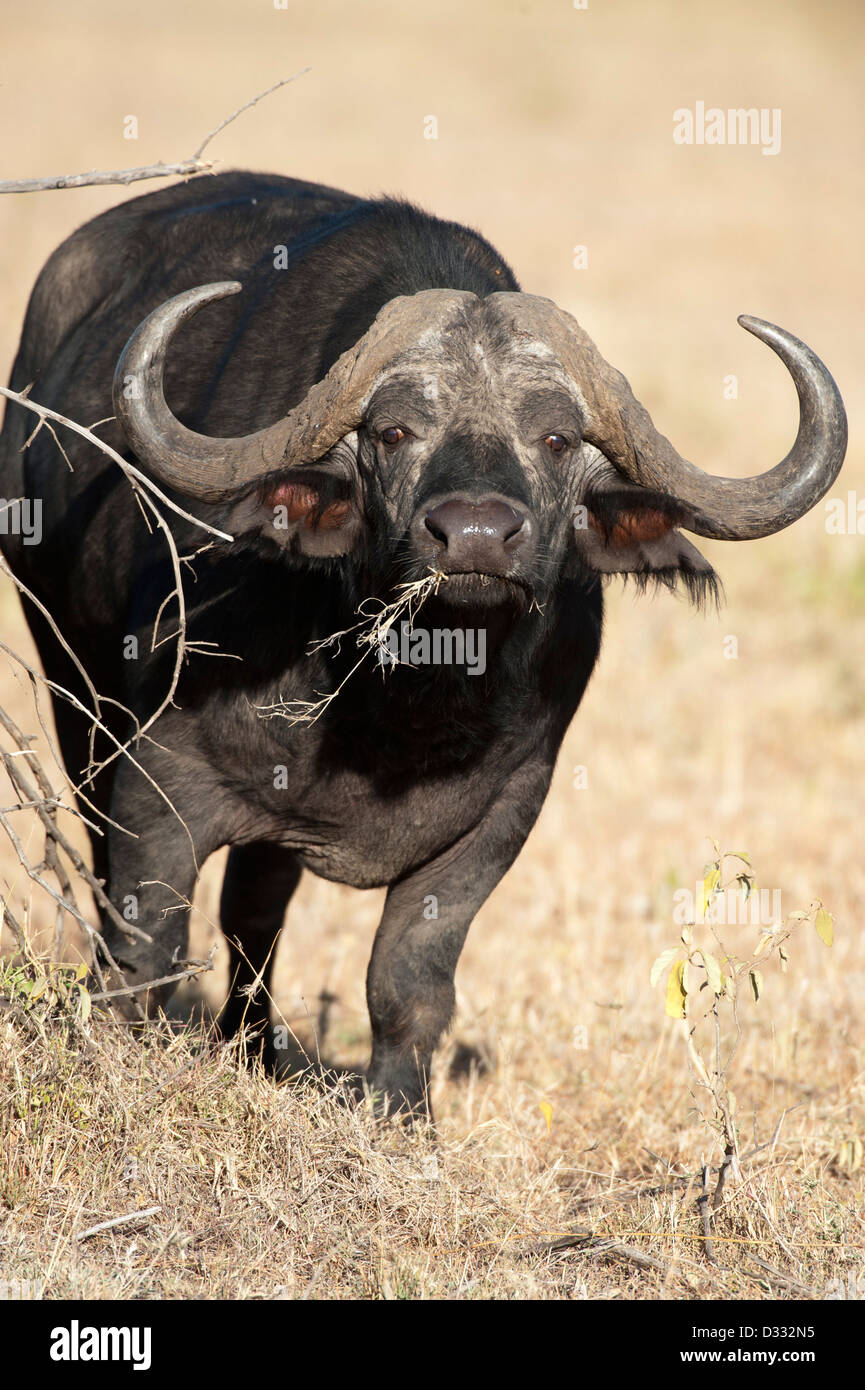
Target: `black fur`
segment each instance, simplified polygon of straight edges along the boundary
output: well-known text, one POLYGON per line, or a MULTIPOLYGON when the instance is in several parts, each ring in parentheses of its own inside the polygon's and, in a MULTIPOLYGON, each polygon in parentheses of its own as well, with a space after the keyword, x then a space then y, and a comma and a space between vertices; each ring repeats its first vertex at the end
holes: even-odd
MULTIPOLYGON (((133 754, 172 802, 169 807, 131 762, 119 757, 88 782, 87 723, 60 699, 55 707, 67 770, 98 808, 138 837, 111 830, 92 839, 96 870, 154 941, 147 946, 103 924, 107 941, 133 982, 163 976, 186 947, 186 911, 170 910, 191 897, 200 865, 221 844, 233 846, 223 899, 223 926, 236 941, 227 1032, 247 1018, 266 1025, 267 997, 238 994, 264 967, 301 867, 356 887, 389 886, 367 982, 374 1044, 369 1083, 401 1106, 424 1108, 431 1053, 453 1010, 453 971, 470 921, 520 850, 541 808, 561 742, 599 653, 602 607, 599 575, 570 537, 569 498, 561 508, 549 479, 535 497, 511 454, 496 451, 484 467, 548 516, 523 580, 455 608, 456 583, 428 601, 418 621, 432 627, 485 626, 487 671, 474 677, 456 666, 382 670, 367 661, 315 725, 261 717, 261 709, 334 691, 359 656, 351 641, 310 655, 310 644, 353 625, 358 602, 416 574, 407 532, 390 530, 371 452, 362 487, 363 542, 349 555, 317 559, 297 554, 253 523, 264 494, 222 506, 190 508, 218 526, 249 520, 234 546, 213 544, 183 568, 191 652, 175 700, 133 754)), ((469 290, 479 296, 520 288, 507 264, 478 234, 395 200, 367 200, 296 180, 235 172, 178 186, 125 203, 82 227, 49 259, 33 293, 11 384, 83 424, 111 417, 111 381, 120 350, 141 319, 165 299, 199 284, 236 277, 245 289, 180 329, 169 355, 165 395, 178 416, 193 429, 215 435, 240 435, 279 420, 368 328, 377 311, 392 297, 438 286, 469 290), (286 247, 287 269, 273 268, 277 247, 286 247)), ((169 686, 175 643, 150 650, 154 618, 173 583, 163 536, 150 532, 120 470, 77 436, 65 435, 71 473, 45 430, 22 452, 34 421, 22 407, 9 407, 0 448, 0 495, 43 499, 44 543, 30 548, 3 536, 4 550, 18 575, 50 610, 102 694, 146 720, 169 686), (138 659, 125 659, 129 636, 138 639, 138 659)), ((695 599, 712 590, 714 575, 677 551, 672 558, 615 562, 640 582, 682 580, 695 599)), ((26 608, 48 676, 90 703, 74 668, 34 607, 26 608)), ((469 436, 436 458, 436 488, 471 485, 482 459, 469 436)), ((199 530, 172 517, 180 553, 191 557, 206 541, 199 530)), ((331 474, 325 501, 352 494, 336 449, 331 474)), ((100 715, 120 740, 133 729, 116 704, 103 704, 100 715)), ((99 431, 117 450, 129 453, 113 422, 99 431)), ((161 613, 160 636, 176 629, 177 605, 161 613)), ((614 525, 617 501, 597 503, 604 527, 614 525)), ((100 735, 97 759, 112 750, 100 735)))

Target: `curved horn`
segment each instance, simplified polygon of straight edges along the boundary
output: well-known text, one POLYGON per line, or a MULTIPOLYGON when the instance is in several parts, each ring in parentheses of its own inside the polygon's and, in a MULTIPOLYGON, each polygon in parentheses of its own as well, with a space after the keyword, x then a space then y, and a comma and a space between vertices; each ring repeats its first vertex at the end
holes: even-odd
POLYGON ((204 306, 241 290, 238 282, 222 282, 193 288, 172 298, 149 315, 132 335, 119 360, 114 379, 115 413, 135 454, 163 483, 190 497, 209 502, 222 501, 274 469, 316 461, 361 422, 369 394, 379 373, 428 334, 442 331, 476 296, 462 291, 430 290, 391 299, 381 310, 368 331, 332 365, 329 371, 281 421, 238 439, 202 436, 179 423, 164 398, 163 373, 167 351, 178 326, 204 306))
POLYGON ((774 350, 790 373, 797 391, 800 416, 797 437, 788 455, 771 470, 742 480, 709 475, 681 457, 670 442, 657 431, 644 407, 636 400, 626 379, 606 362, 577 322, 549 301, 522 294, 495 296, 513 301, 506 308, 516 330, 526 332, 550 347, 579 388, 584 412, 584 435, 631 481, 671 493, 693 511, 693 520, 685 526, 696 534, 727 540, 753 539, 778 532, 796 521, 818 502, 834 481, 843 462, 847 440, 847 420, 838 388, 824 364, 803 342, 779 327, 747 315, 740 316, 739 323, 774 350))

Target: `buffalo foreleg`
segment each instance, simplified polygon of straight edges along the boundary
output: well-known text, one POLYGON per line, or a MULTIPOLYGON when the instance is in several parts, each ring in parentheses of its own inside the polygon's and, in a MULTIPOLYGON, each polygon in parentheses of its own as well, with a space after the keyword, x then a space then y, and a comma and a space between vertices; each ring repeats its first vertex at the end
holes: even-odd
POLYGON ((427 865, 391 886, 373 947, 367 978, 367 997, 372 1027, 372 1057, 366 1080, 380 1107, 432 1117, 428 1093, 432 1052, 452 1018, 455 1002, 454 972, 472 919, 517 856, 539 812, 549 781, 549 768, 537 766, 523 770, 509 782, 480 825, 427 865))
POLYGON ((222 930, 229 943, 229 995, 219 1022, 223 1035, 232 1038, 243 1024, 253 1032, 264 1066, 273 1071, 276 1062, 270 1025, 270 982, 277 940, 287 905, 299 881, 301 871, 293 852, 271 843, 256 842, 231 849, 222 891, 220 910, 222 930))

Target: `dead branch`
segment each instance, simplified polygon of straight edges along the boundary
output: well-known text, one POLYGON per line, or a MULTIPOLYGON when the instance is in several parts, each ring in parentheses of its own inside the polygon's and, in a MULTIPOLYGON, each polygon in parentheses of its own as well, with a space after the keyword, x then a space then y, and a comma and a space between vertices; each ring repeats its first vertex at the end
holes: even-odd
MULTIPOLYGON (((46 858, 44 867, 51 869, 60 880, 61 892, 74 905, 74 897, 71 884, 56 853, 58 846, 67 855, 75 870, 91 890, 97 902, 119 929, 129 936, 149 943, 153 940, 147 933, 122 917, 105 894, 100 880, 96 878, 57 823, 56 808, 62 804, 51 786, 35 752, 29 746, 30 736, 24 735, 8 714, 0 706, 0 722, 21 750, 38 783, 38 792, 21 772, 21 764, 0 747, 0 758, 13 785, 33 806, 46 831, 46 858)), ((77 920, 83 920, 78 913, 77 920)))
POLYGON ((310 71, 311 67, 307 67, 286 78, 280 79, 270 87, 236 109, 232 114, 217 125, 205 138, 193 155, 192 160, 199 161, 205 149, 212 139, 243 113, 280 88, 294 82, 310 71))
POLYGON ((556 1254, 572 1249, 577 1253, 594 1254, 604 1254, 644 1269, 650 1269, 666 1275, 669 1269, 667 1262, 638 1249, 613 1239, 597 1237, 588 1231, 576 1231, 572 1234, 536 1247, 536 1253, 547 1253, 556 1254))
POLYGON ((165 984, 175 984, 185 979, 213 970, 213 955, 215 948, 212 948, 208 962, 193 962, 186 968, 173 974, 146 981, 134 986, 130 986, 94 993, 90 996, 93 1002, 99 1002, 109 999, 125 996, 131 996, 165 984))
POLYGON ((168 177, 191 177, 211 173, 218 161, 201 159, 203 152, 211 140, 243 113, 280 88, 293 82, 311 70, 307 67, 277 82, 244 104, 217 125, 205 138, 190 158, 174 163, 160 163, 112 171, 93 171, 70 175, 66 174, 29 179, 0 181, 0 194, 37 192, 91 186, 117 185, 126 186, 133 182, 168 177))
POLYGON ((30 410, 39 416, 60 423, 87 440, 120 467, 126 476, 135 494, 139 494, 145 488, 164 505, 181 517, 221 540, 232 541, 233 537, 187 512, 170 498, 147 476, 86 427, 29 399, 27 392, 16 392, 0 385, 0 395, 30 410))
POLYGON ((41 178, 0 181, 0 193, 23 193, 102 185, 127 185, 136 181, 175 176, 192 176, 211 172, 215 161, 203 161, 194 159, 173 164, 160 163, 114 171, 89 171, 81 174, 48 176, 41 178))
MULTIPOLYGON (((122 470, 151 532, 161 531, 169 552, 174 587, 160 606, 152 638, 155 648, 160 617, 173 598, 178 602, 177 629, 159 641, 176 640, 176 651, 168 690, 159 705, 142 724, 132 712, 110 697, 99 695, 84 666, 49 613, 1 558, 0 571, 39 609, 82 680, 90 708, 72 692, 47 679, 1 640, 0 647, 29 677, 38 721, 59 769, 63 764, 39 705, 39 688, 45 684, 55 698, 68 700, 90 723, 90 761, 79 786, 69 784, 75 797, 105 823, 116 824, 89 800, 84 790, 112 760, 125 755, 178 817, 196 853, 189 830, 168 796, 130 751, 173 702, 187 652, 199 651, 199 644, 188 643, 181 565, 191 557, 181 556, 162 507, 220 540, 231 542, 234 538, 183 509, 139 469, 94 433, 113 416, 89 428, 29 399, 29 389, 19 393, 0 386, 2 396, 32 412, 38 419, 23 448, 28 448, 44 426, 51 434, 68 468, 73 467, 56 427, 68 428, 104 454, 122 470), (129 719, 133 732, 123 744, 105 723, 104 707, 111 704, 129 719), (96 764, 93 741, 99 731, 115 746, 108 756, 96 764)), ((62 954, 64 917, 68 914, 81 926, 89 943, 93 971, 100 988, 91 998, 98 1002, 128 995, 139 1018, 145 1018, 136 996, 145 989, 186 979, 212 967, 212 952, 209 962, 188 962, 178 973, 132 986, 107 989, 101 965, 104 961, 122 982, 123 974, 99 931, 89 923, 76 900, 76 881, 86 885, 107 919, 129 937, 150 942, 150 935, 122 917, 58 821, 58 811, 68 811, 101 835, 103 829, 56 793, 32 744, 34 735, 25 733, 5 710, 0 709, 0 726, 12 741, 12 750, 0 748, 0 763, 8 776, 17 803, 0 809, 0 824, 25 874, 56 904, 54 954, 62 954), (9 817, 20 811, 34 812, 45 839, 40 861, 29 850, 30 835, 21 835, 9 817)), ((238 108, 210 131, 190 159, 176 163, 28 180, 0 181, 0 192, 23 192, 97 185, 118 184, 169 176, 189 177, 213 171, 215 161, 203 158, 205 149, 220 132, 259 101, 308 72, 308 68, 280 80, 238 108)), ((26 933, 10 904, 8 890, 0 896, 0 925, 8 925, 20 951, 27 951, 26 933)), ((82 1233, 80 1239, 131 1218, 122 1218, 82 1233)))
POLYGON ((118 1227, 140 1222, 150 1218, 160 1212, 162 1208, 158 1205, 147 1209, 137 1211, 124 1216, 120 1216, 94 1225, 79 1233, 74 1237, 77 1242, 83 1241, 95 1235, 118 1227))

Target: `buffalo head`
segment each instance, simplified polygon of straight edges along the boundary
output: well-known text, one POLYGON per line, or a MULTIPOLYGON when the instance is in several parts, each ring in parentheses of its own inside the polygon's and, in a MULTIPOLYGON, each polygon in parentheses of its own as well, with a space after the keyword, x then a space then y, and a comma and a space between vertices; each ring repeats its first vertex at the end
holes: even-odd
POLYGON ((481 298, 462 290, 428 290, 388 301, 369 329, 280 422, 238 439, 208 438, 185 428, 169 410, 162 389, 163 366, 172 336, 181 323, 203 306, 241 289, 230 282, 193 288, 162 305, 136 330, 118 362, 114 406, 132 448, 157 479, 189 498, 223 505, 235 531, 263 531, 296 553, 324 556, 374 554, 390 573, 413 579, 432 568, 448 574, 447 602, 486 606, 515 598, 544 600, 573 545, 589 571, 699 580, 712 574, 709 565, 677 528, 728 541, 750 539, 780 531, 807 512, 830 487, 843 461, 847 423, 836 383, 812 351, 788 332, 745 315, 738 322, 771 347, 789 369, 800 400, 798 435, 787 457, 771 470, 741 481, 708 475, 680 456, 634 397, 624 376, 608 365, 576 321, 549 300, 514 291, 481 298))

